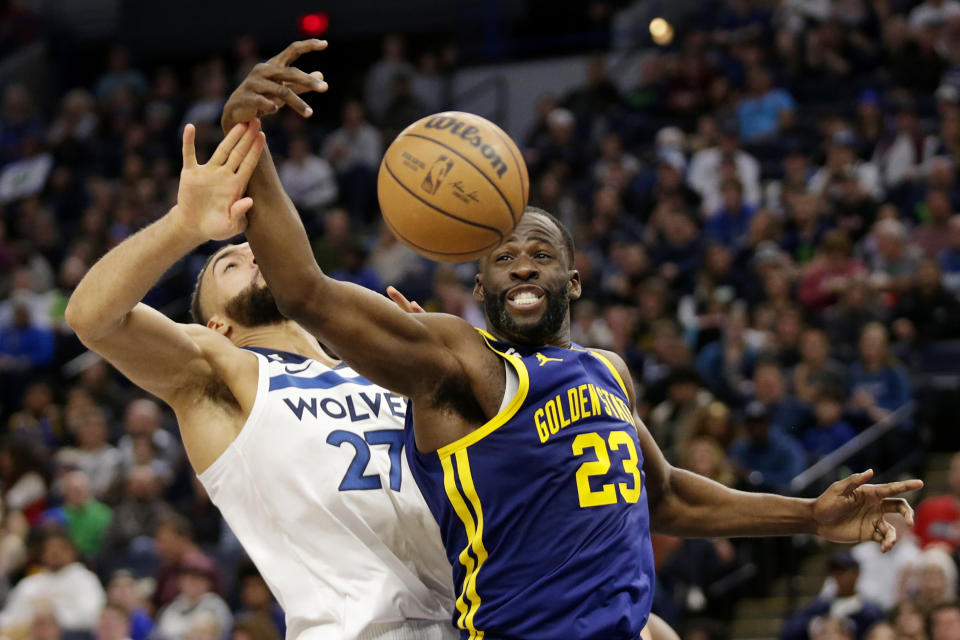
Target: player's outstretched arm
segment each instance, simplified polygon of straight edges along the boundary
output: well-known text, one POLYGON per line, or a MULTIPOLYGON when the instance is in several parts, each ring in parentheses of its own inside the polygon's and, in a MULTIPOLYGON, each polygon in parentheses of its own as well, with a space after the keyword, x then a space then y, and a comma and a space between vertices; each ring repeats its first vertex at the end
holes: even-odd
POLYGON ((136 384, 173 404, 179 391, 190 386, 205 371, 200 351, 181 326, 139 301, 170 267, 193 249, 210 238, 226 239, 242 231, 245 211, 253 204, 250 198, 243 198, 243 192, 265 142, 256 123, 252 126, 240 125, 230 131, 207 164, 197 165, 193 142, 195 133, 192 124, 185 127, 183 143, 184 162, 177 203, 164 217, 128 238, 101 258, 84 277, 71 297, 65 313, 66 320, 84 344, 107 359, 136 384), (217 220, 200 214, 207 210, 223 211, 217 220))
MULTIPOLYGON (((922 480, 910 480, 879 485, 866 484, 874 473, 870 470, 834 483, 817 499, 805 499, 733 490, 700 475, 670 465, 647 429, 635 414, 643 454, 652 530, 657 533, 687 537, 748 537, 790 535, 800 533, 816 534, 835 542, 849 543, 870 540, 881 543, 883 552, 889 550, 896 542, 896 529, 885 520, 885 514, 900 513, 912 527, 913 511, 906 501, 895 496, 923 487, 922 480)), ((624 361, 614 353, 604 352, 617 367, 632 394, 632 380, 624 361)))
MULTIPOLYGON (((385 297, 358 286, 333 280, 322 273, 316 262, 307 236, 295 207, 285 192, 269 153, 263 153, 247 190, 256 203, 247 216, 247 236, 263 275, 281 311, 320 339, 367 378, 394 391, 412 397, 428 392, 447 379, 464 375, 458 355, 465 338, 482 348, 482 343, 474 330, 460 318, 437 314, 418 314, 414 316, 402 311, 385 297)), ((271 114, 285 103, 307 118, 312 112, 297 94, 309 91, 326 91, 320 72, 310 74, 290 66, 302 54, 327 48, 324 41, 308 40, 294 43, 269 61, 257 65, 231 95, 224 108, 223 125, 271 114)))

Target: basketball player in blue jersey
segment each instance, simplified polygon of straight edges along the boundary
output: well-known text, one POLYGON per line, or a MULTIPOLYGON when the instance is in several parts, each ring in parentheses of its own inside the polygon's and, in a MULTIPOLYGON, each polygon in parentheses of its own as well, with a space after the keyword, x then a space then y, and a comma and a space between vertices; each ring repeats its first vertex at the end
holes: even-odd
POLYGON ((402 455, 405 400, 371 384, 324 352, 314 337, 279 314, 247 245, 227 245, 213 254, 199 277, 191 311, 200 324, 179 324, 139 302, 169 268, 203 241, 233 237, 249 200, 241 196, 264 143, 258 126, 233 127, 206 165, 196 164, 192 125, 184 132, 184 160, 177 205, 160 220, 122 242, 94 265, 72 295, 65 318, 85 344, 111 362, 133 382, 164 400, 175 410, 189 462, 285 611, 288 640, 450 640, 458 635, 449 622, 454 602, 449 563, 444 556, 440 533, 402 455))
MULTIPOLYGON (((815 500, 738 492, 669 465, 634 410, 634 385, 623 360, 615 353, 584 348, 570 342, 569 304, 581 295, 580 275, 572 268, 574 249, 571 235, 551 214, 529 208, 512 234, 479 263, 474 296, 484 307, 488 331, 478 331, 457 317, 440 314, 407 314, 374 292, 326 277, 317 265, 295 208, 284 193, 269 154, 264 152, 247 188, 255 203, 247 215, 247 239, 282 312, 305 327, 370 380, 409 398, 407 452, 412 470, 440 526, 458 594, 454 619, 462 638, 496 640, 633 640, 639 637, 650 612, 654 579, 650 532, 701 537, 784 535, 807 531, 841 543, 875 539, 885 551, 895 543, 895 532, 883 515, 896 512, 912 522, 912 510, 897 494, 921 487, 919 480, 871 486, 869 471, 836 483, 815 500)), ((224 128, 272 113, 285 102, 307 117, 311 112, 297 93, 313 90, 313 77, 288 65, 265 65, 254 71, 229 98, 223 116, 224 128)))

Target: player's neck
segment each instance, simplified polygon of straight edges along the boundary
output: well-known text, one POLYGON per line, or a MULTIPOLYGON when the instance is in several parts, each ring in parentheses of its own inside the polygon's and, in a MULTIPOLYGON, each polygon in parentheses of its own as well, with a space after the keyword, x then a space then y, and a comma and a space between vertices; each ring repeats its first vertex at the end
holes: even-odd
MULTIPOLYGON (((550 346, 568 349, 572 346, 569 319, 568 317, 556 332, 540 341, 536 346, 550 346)), ((526 340, 506 334, 493 327, 488 320, 487 326, 489 331, 498 341, 517 344, 529 344, 526 340)))
POLYGON ((249 328, 244 327, 236 328, 233 337, 233 342, 239 347, 254 347, 268 349, 273 349, 307 357, 330 366, 334 366, 340 362, 324 352, 315 338, 296 323, 289 321, 284 322, 249 328))

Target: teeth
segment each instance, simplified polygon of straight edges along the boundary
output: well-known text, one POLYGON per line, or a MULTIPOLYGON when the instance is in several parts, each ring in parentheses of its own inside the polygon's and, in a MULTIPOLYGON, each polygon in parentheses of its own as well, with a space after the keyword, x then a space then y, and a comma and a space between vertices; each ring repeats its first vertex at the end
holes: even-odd
POLYGON ((517 295, 513 300, 515 305, 522 306, 529 306, 535 304, 539 301, 539 297, 532 293, 524 292, 517 295))

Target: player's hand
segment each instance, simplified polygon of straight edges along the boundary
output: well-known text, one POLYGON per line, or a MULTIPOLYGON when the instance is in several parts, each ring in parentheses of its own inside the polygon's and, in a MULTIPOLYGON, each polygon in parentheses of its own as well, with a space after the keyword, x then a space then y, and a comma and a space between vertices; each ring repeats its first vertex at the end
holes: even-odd
POLYGON ((813 513, 818 535, 835 542, 849 543, 871 540, 880 543, 882 552, 889 551, 896 542, 896 530, 885 518, 886 514, 898 513, 904 517, 908 526, 912 527, 914 523, 914 511, 905 500, 894 496, 923 488, 923 481, 915 479, 879 485, 865 484, 874 476, 872 469, 833 483, 813 504, 813 513))
POLYGON ((325 92, 328 88, 322 74, 318 71, 307 73, 290 65, 305 53, 327 49, 327 41, 312 39, 291 43, 284 51, 265 62, 257 64, 229 97, 224 107, 221 122, 224 132, 229 131, 237 123, 246 122, 275 113, 284 105, 288 105, 304 117, 310 117, 312 110, 299 95, 310 91, 325 92))
POLYGON ((254 205, 251 197, 242 197, 265 144, 265 139, 257 119, 248 124, 239 124, 232 128, 206 164, 198 165, 194 146, 195 128, 190 124, 186 125, 183 135, 183 168, 181 172, 177 202, 173 213, 184 231, 201 242, 208 240, 223 240, 243 232, 246 227, 246 212, 254 205))
POLYGON ((416 301, 410 302, 401 292, 391 285, 387 287, 386 292, 389 298, 403 310, 409 313, 425 313, 425 310, 416 301))

